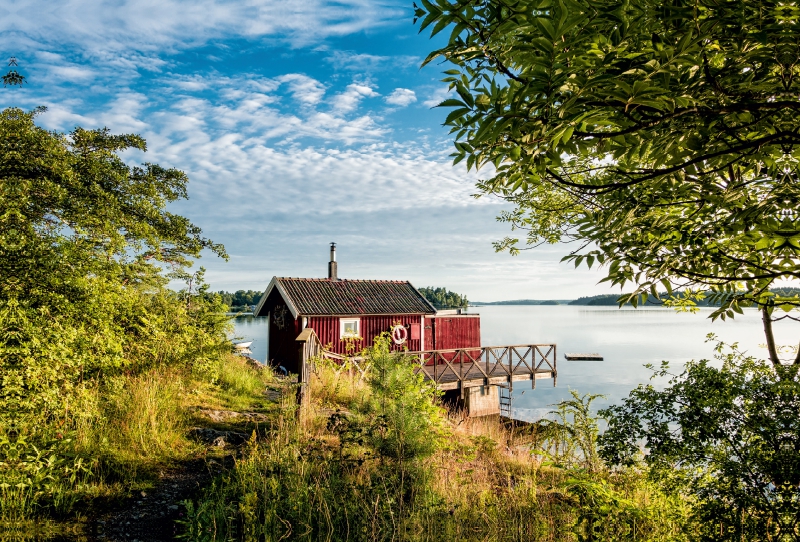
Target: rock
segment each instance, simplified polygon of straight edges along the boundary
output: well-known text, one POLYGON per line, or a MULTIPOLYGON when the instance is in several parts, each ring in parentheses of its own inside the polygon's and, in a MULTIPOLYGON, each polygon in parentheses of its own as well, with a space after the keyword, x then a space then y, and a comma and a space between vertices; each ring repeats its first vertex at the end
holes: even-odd
POLYGON ((268 417, 264 414, 253 412, 242 412, 223 410, 219 410, 204 408, 197 408, 196 412, 208 418, 212 421, 219 423, 227 422, 231 420, 236 420, 243 419, 248 421, 257 422, 267 421, 268 417))
POLYGON ((236 446, 243 444, 249 439, 248 435, 244 433, 232 431, 222 431, 210 428, 198 427, 194 427, 189 432, 190 437, 207 444, 217 447, 224 447, 229 445, 236 446))

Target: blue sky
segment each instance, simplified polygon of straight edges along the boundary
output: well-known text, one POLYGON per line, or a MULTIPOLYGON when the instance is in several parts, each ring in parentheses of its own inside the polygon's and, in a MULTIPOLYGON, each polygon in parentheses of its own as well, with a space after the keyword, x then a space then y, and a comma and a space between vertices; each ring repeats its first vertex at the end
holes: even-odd
POLYGON ((451 140, 441 124, 446 112, 432 107, 444 98, 446 87, 439 82, 444 65, 418 67, 438 42, 416 32, 410 1, 342 0, 338 2, 254 0, 223 2, 218 0, 60 1, 20 0, 0 6, 0 39, 7 56, 16 55, 29 83, 22 89, 3 89, 0 106, 49 107, 39 123, 51 129, 107 127, 115 133, 139 133, 148 140, 148 153, 130 152, 124 157, 131 162, 149 161, 188 172, 190 199, 171 209, 191 218, 211 238, 225 245, 231 257, 227 263, 209 256, 200 259, 213 289, 264 289, 272 276, 325 276, 329 241, 338 242, 340 277, 406 279, 418 286, 443 286, 468 295, 472 300, 531 299, 565 299, 611 291, 597 284, 602 274, 558 263, 568 247, 548 246, 514 257, 493 251, 491 243, 509 233, 495 218, 504 205, 498 199, 473 197, 475 180, 492 172, 467 172, 463 165, 450 165, 451 140))

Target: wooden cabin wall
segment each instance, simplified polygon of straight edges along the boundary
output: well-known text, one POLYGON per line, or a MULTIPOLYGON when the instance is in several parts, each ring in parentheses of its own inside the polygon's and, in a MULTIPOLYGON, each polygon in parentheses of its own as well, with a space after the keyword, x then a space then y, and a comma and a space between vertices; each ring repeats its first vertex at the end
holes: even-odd
POLYGON ((295 319, 290 312, 278 290, 274 288, 265 304, 266 310, 269 315, 269 336, 268 363, 274 367, 283 366, 291 373, 298 373, 298 355, 296 339, 301 330, 300 318, 295 319))
MULTIPOLYGON (((412 326, 420 327, 421 321, 421 315, 379 315, 377 316, 360 316, 360 321, 362 341, 356 345, 356 350, 366 347, 372 346, 374 338, 384 332, 389 332, 396 323, 402 324, 407 330, 408 339, 404 345, 392 345, 393 350, 402 350, 406 348, 410 351, 421 350, 421 339, 412 339, 412 326)), ((310 317, 306 326, 313 329, 324 346, 337 353, 346 354, 346 343, 340 336, 340 317, 310 317)))
POLYGON ((461 349, 481 346, 480 315, 475 315, 453 315, 431 316, 426 317, 424 326, 425 338, 425 350, 461 349))

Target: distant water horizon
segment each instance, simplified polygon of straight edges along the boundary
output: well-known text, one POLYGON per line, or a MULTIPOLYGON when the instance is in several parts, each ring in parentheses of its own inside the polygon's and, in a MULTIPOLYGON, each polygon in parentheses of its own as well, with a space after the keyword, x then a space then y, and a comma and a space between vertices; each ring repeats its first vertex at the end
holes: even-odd
MULTIPOLYGON (((601 394, 607 397, 594 402, 598 408, 619 402, 640 383, 650 382, 651 371, 645 368, 645 364, 660 366, 662 360, 669 361, 674 372, 680 372, 687 361, 713 358, 715 343, 706 342, 706 334, 713 333, 727 344, 738 343, 740 349, 757 358, 766 358, 766 349, 760 346, 765 342, 759 311, 748 309, 733 320, 711 322, 708 317, 713 309, 703 307, 696 313, 676 313, 673 309, 656 307, 635 309, 604 306, 560 305, 485 305, 474 311, 481 315, 482 346, 499 346, 517 344, 557 344, 557 387, 551 380, 538 380, 534 390, 528 382, 514 382, 512 416, 517 419, 531 421, 548 416, 553 404, 570 397, 571 388, 582 394, 601 394), (564 359, 564 352, 596 352, 604 357, 604 361, 568 361, 564 359)), ((236 317, 235 334, 243 340, 253 340, 252 356, 263 363, 266 359, 266 318, 236 317)), ((777 323, 776 336, 778 344, 796 344, 795 338, 777 323)), ((664 386, 664 381, 652 381, 657 386, 664 386)))

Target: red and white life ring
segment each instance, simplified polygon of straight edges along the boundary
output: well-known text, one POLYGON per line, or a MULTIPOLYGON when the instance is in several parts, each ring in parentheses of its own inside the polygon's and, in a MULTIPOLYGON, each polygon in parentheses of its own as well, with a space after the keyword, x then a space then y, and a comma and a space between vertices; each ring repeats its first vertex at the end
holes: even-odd
POLYGON ((392 337, 395 344, 400 345, 405 343, 407 339, 407 334, 408 336, 407 329, 402 325, 399 324, 392 327, 392 337))

